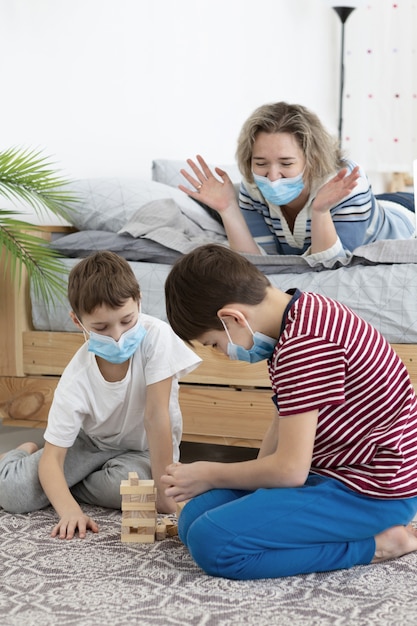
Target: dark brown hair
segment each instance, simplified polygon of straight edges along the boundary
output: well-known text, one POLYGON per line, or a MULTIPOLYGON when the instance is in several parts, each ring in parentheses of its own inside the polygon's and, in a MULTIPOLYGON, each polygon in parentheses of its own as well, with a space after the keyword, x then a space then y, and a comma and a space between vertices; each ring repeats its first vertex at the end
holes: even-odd
POLYGON ((216 313, 226 305, 236 303, 255 305, 263 301, 270 282, 258 269, 244 257, 224 246, 213 244, 207 244, 196 249, 176 261, 167 278, 165 285, 166 307, 168 319, 175 333, 188 343, 210 330, 222 330, 223 327, 216 313))
POLYGON ((121 307, 130 297, 139 302, 140 296, 140 290, 138 282, 128 262, 113 252, 105 251, 100 251, 89 256, 77 263, 70 272, 68 284, 68 298, 72 309, 79 319, 85 314, 91 314, 97 306, 105 305, 114 309, 121 307))

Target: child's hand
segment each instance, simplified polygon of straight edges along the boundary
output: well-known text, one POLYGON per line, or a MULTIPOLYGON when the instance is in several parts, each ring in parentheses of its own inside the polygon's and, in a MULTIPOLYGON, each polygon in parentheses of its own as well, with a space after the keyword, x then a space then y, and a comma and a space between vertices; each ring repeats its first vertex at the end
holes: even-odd
POLYGON ((172 498, 177 502, 190 499, 213 488, 213 486, 210 482, 209 478, 210 462, 199 461, 187 464, 175 463, 169 465, 166 469, 166 474, 161 477, 161 482, 166 485, 165 495, 172 498))
POLYGON ((70 513, 63 515, 58 523, 54 527, 51 533, 52 538, 57 536, 61 539, 72 539, 78 527, 78 534, 79 538, 85 538, 87 530, 90 529, 92 532, 97 533, 99 529, 95 521, 80 510, 80 511, 70 513))

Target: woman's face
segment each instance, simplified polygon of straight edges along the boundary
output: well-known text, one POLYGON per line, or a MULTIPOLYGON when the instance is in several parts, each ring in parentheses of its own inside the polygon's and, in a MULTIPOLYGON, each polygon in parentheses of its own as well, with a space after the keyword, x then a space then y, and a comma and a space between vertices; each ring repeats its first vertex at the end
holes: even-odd
POLYGON ((296 176, 303 172, 306 162, 304 154, 297 141, 294 135, 287 133, 269 133, 262 131, 257 134, 253 145, 251 163, 252 173, 269 178, 269 180, 274 181, 280 178, 291 178, 296 176))

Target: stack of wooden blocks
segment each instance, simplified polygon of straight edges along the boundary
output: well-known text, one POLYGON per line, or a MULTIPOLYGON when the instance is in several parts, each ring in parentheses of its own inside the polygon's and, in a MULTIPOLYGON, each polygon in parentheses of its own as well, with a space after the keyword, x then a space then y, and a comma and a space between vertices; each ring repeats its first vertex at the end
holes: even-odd
POLYGON ((138 476, 136 472, 129 472, 128 480, 121 480, 120 492, 122 496, 122 521, 121 538, 122 542, 131 542, 150 543, 155 541, 155 530, 157 522, 156 499, 156 489, 153 480, 139 480, 138 476))
POLYGON ((157 539, 163 539, 169 536, 173 536, 177 535, 177 525, 168 518, 163 519, 161 523, 158 523, 157 518, 156 499, 157 491, 153 480, 139 480, 138 476, 136 472, 129 472, 128 476, 128 480, 121 480, 120 492, 122 499, 121 505, 122 515, 121 538, 122 542, 152 543, 157 539))

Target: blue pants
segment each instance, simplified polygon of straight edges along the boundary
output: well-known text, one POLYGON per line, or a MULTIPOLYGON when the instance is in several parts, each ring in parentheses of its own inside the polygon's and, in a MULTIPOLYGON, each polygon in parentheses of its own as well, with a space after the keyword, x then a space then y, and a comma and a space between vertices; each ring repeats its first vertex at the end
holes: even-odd
POLYGON ((396 192, 392 193, 384 193, 375 195, 376 199, 385 200, 397 203, 403 206, 409 210, 415 213, 414 198, 414 194, 409 192, 396 192))
POLYGON ((361 564, 370 564, 375 552, 375 535, 395 525, 407 525, 413 518, 417 510, 417 497, 399 500, 385 500, 366 497, 347 488, 340 481, 311 474, 303 487, 295 488, 259 489, 253 492, 223 489, 209 491, 193 499, 184 507, 179 520, 179 536, 196 562, 207 574, 240 580, 278 577, 348 568, 361 564))

